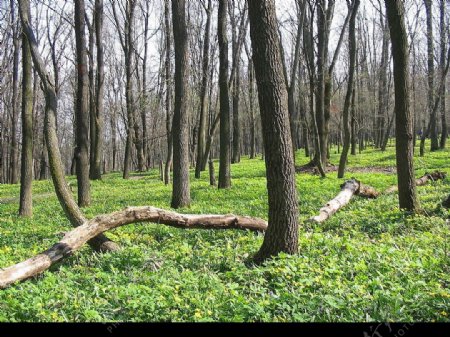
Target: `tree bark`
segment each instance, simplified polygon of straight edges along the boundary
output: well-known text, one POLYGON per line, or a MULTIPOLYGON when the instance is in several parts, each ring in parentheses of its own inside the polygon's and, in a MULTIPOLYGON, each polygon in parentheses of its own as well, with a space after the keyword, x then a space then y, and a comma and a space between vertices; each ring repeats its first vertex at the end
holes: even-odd
POLYGON ((199 128, 197 150, 195 177, 199 180, 202 170, 202 161, 205 154, 207 125, 208 120, 207 109, 208 105, 207 98, 208 80, 210 57, 210 41, 212 17, 212 0, 208 0, 207 15, 207 19, 203 44, 202 69, 202 80, 200 98, 201 109, 200 113, 199 128))
POLYGON ((261 248, 254 258, 255 262, 259 263, 282 252, 293 254, 298 252, 298 206, 294 162, 292 154, 292 144, 289 123, 287 92, 283 73, 277 20, 274 0, 249 0, 250 33, 252 44, 254 66, 258 88, 259 104, 261 113, 265 156, 269 209, 269 225, 261 248))
POLYGON ((173 28, 175 51, 175 108, 172 126, 173 146, 173 187, 171 207, 176 208, 187 207, 190 203, 189 164, 189 132, 187 106, 188 97, 187 96, 187 77, 188 55, 188 42, 186 16, 185 0, 172 0, 172 12, 173 28))
MULTIPOLYGON (((445 0, 440 0, 440 62, 441 76, 445 75, 446 52, 447 40, 447 27, 445 15, 446 13, 446 5, 445 0)), ((445 94, 446 90, 445 79, 444 81, 444 85, 440 93, 441 97, 440 99, 441 103, 441 123, 442 129, 440 143, 440 148, 445 149, 448 136, 448 130, 446 112, 446 107, 445 94)))
POLYGON ((258 231, 265 231, 267 228, 267 222, 261 219, 232 215, 203 215, 181 214, 152 207, 131 207, 124 210, 107 215, 101 215, 87 222, 83 225, 65 234, 64 238, 50 248, 34 257, 22 262, 4 269, 0 270, 0 289, 4 289, 12 284, 35 276, 45 271, 52 265, 71 255, 81 247, 89 240, 109 230, 129 224, 147 222, 166 225, 178 228, 187 229, 234 229, 258 231))
MULTIPOLYGON (((85 20, 88 31, 89 36, 87 53, 88 59, 88 87, 89 125, 89 139, 90 143, 89 160, 89 178, 93 180, 94 160, 94 150, 96 146, 97 137, 96 124, 96 88, 94 60, 95 37, 95 33, 94 22, 90 22, 86 11, 85 13, 85 20)), ((93 15, 95 21, 95 8, 94 6, 93 15)))
POLYGON ((103 154, 103 127, 104 101, 103 97, 104 93, 104 80, 105 76, 104 63, 103 32, 103 18, 104 14, 103 5, 103 0, 95 0, 95 9, 94 13, 95 29, 96 40, 97 58, 97 69, 95 97, 95 113, 93 121, 95 125, 95 140, 94 147, 90 149, 93 155, 93 160, 91 170, 91 178, 95 180, 102 180, 101 169, 103 154))
POLYGON ((173 157, 173 138, 171 122, 171 116, 172 105, 171 100, 172 96, 171 77, 171 45, 170 22, 170 0, 165 0, 164 18, 165 26, 165 53, 166 51, 165 60, 165 74, 166 96, 166 122, 167 144, 167 156, 165 166, 164 181, 166 185, 170 185, 171 177, 170 172, 171 172, 173 157))
POLYGON ((33 170, 33 96, 32 73, 32 63, 30 47, 27 40, 26 36, 22 33, 22 102, 22 146, 21 169, 20 202, 19 211, 19 215, 25 217, 32 217, 32 192, 33 170))
POLYGON ((413 127, 414 117, 411 113, 410 109, 409 94, 409 67, 408 38, 405 26, 405 12, 403 1, 399 0, 385 1, 390 31, 394 64, 395 100, 396 136, 396 154, 400 209, 405 209, 413 212, 419 209, 419 201, 417 197, 415 180, 414 179, 413 140, 414 134, 413 127))
POLYGON ((75 0, 75 25, 77 77, 77 95, 75 112, 76 124, 76 148, 75 152, 78 193, 78 206, 85 207, 89 205, 91 201, 90 192, 89 169, 89 119, 88 100, 89 96, 88 87, 87 56, 85 29, 85 5, 84 0, 75 0))
POLYGON ((228 8, 228 0, 219 0, 218 19, 218 36, 220 55, 219 82, 220 96, 220 152, 219 175, 219 180, 218 185, 219 189, 226 189, 231 187, 231 152, 230 139, 231 141, 230 114, 229 89, 228 82, 228 69, 229 65, 228 58, 227 18, 228 8))
POLYGON ((18 102, 19 80, 19 63, 20 41, 20 35, 18 31, 18 27, 15 14, 16 12, 13 0, 11 0, 10 3, 12 31, 13 35, 13 62, 12 85, 12 97, 11 102, 12 118, 10 138, 10 166, 9 170, 10 174, 10 184, 18 184, 18 155, 17 132, 17 128, 19 115, 18 102))
POLYGON ((349 73, 347 93, 345 99, 343 114, 344 137, 343 148, 340 159, 340 162, 338 170, 338 178, 343 178, 344 176, 348 157, 348 153, 350 148, 351 134, 349 116, 350 118, 350 108, 352 96, 354 93, 354 79, 356 63, 356 17, 360 3, 360 0, 353 0, 351 6, 351 14, 349 26, 349 54, 350 58, 349 63, 349 73))
POLYGON ((434 45, 433 22, 433 13, 432 8, 433 8, 431 0, 424 0, 425 7, 426 11, 427 33, 428 69, 428 111, 430 115, 430 129, 431 147, 431 151, 435 151, 439 149, 438 135, 437 124, 437 113, 433 110, 434 102, 434 97, 435 93, 434 82, 435 73, 434 64, 434 45))
POLYGON ((232 2, 228 2, 230 13, 232 36, 232 47, 233 63, 230 86, 232 87, 232 122, 233 126, 232 149, 232 157, 231 162, 235 164, 240 162, 241 152, 240 106, 241 67, 241 57, 242 43, 241 38, 245 37, 246 28, 247 28, 245 17, 246 17, 246 10, 241 11, 241 18, 239 26, 234 12, 236 4, 233 0, 232 2))
POLYGON ((380 24, 383 28, 383 39, 381 61, 379 72, 379 80, 378 103, 378 113, 377 120, 375 145, 378 149, 383 147, 385 131, 386 127, 386 119, 388 107, 389 100, 388 85, 388 68, 390 60, 389 57, 389 29, 386 21, 385 23, 383 14, 380 11, 380 24))
POLYGON ((257 155, 256 150, 256 121, 254 105, 254 71, 253 62, 250 56, 248 62, 248 64, 249 92, 249 106, 251 123, 250 134, 250 159, 255 159, 257 155))

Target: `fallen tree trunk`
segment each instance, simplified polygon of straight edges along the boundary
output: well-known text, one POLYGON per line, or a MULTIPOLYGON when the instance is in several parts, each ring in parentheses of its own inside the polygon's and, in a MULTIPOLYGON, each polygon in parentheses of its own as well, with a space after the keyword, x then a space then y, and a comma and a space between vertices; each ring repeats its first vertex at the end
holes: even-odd
MULTIPOLYGON (((436 171, 432 173, 431 174, 427 173, 423 176, 417 179, 416 180, 416 186, 423 186, 427 184, 431 181, 433 181, 444 180, 446 177, 446 173, 438 171, 436 171)), ((398 185, 394 185, 390 187, 383 193, 386 194, 390 194, 394 193, 398 191, 398 185)))
POLYGON ((329 218, 339 210, 348 204, 353 196, 354 195, 358 195, 362 197, 375 199, 380 195, 373 187, 363 184, 356 179, 352 179, 347 181, 341 185, 341 191, 335 198, 331 200, 322 208, 320 210, 318 215, 310 218, 310 222, 322 223, 329 219, 329 218))
POLYGON ((129 224, 141 222, 148 222, 166 225, 179 228, 192 229, 237 229, 257 231, 265 231, 267 228, 267 222, 261 219, 256 218, 232 215, 195 215, 181 214, 152 207, 131 207, 124 210, 106 215, 98 216, 91 220, 67 233, 62 240, 43 252, 23 262, 9 267, 5 269, 0 269, 0 290, 14 283, 37 275, 48 269, 52 265, 70 255, 91 239, 106 231, 129 224))

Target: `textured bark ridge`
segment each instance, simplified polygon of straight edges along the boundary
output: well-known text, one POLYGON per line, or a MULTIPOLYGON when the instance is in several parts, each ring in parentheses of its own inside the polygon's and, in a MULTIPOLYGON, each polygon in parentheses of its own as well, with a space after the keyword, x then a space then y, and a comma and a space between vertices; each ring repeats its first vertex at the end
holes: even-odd
MULTIPOLYGON (((433 181, 444 180, 446 177, 446 173, 438 171, 436 171, 432 173, 427 173, 423 176, 415 180, 416 187, 417 186, 423 186, 433 181)), ((387 189, 384 193, 385 194, 390 194, 394 193, 398 191, 398 187, 399 186, 395 185, 387 189)))
POLYGON ((333 215, 338 211, 349 203, 351 199, 354 195, 358 195, 362 197, 376 199, 380 194, 373 187, 363 184, 356 179, 352 179, 347 181, 341 185, 341 190, 339 194, 333 199, 328 202, 323 208, 321 208, 318 215, 310 218, 310 222, 322 223, 329 219, 333 215))
POLYGON ((131 207, 124 210, 106 215, 100 215, 67 233, 61 241, 55 244, 50 248, 30 259, 4 269, 0 269, 0 289, 3 289, 16 282, 30 278, 39 274, 46 270, 52 265, 70 255, 76 251, 91 239, 106 231, 129 224, 144 222, 162 224, 174 227, 188 229, 236 229, 256 231, 265 231, 267 228, 267 222, 262 219, 242 216, 231 215, 199 215, 181 214, 165 210, 152 207, 131 207))
POLYGON ((447 209, 450 209, 450 196, 449 196, 442 202, 442 206, 447 209))

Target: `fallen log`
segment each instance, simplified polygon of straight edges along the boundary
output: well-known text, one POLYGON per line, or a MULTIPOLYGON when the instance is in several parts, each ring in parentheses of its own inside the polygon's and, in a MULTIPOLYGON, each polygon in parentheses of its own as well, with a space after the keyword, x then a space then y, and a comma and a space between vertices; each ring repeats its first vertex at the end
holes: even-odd
POLYGON ((331 200, 323 207, 319 211, 319 215, 310 218, 310 222, 322 223, 329 219, 333 215, 339 210, 348 204, 353 196, 354 195, 358 195, 362 197, 375 199, 380 195, 373 187, 363 184, 356 179, 352 179, 347 181, 341 185, 341 191, 335 198, 331 200))
MULTIPOLYGON (((427 184, 431 181, 434 181, 443 180, 447 177, 445 172, 436 171, 432 173, 427 173, 423 176, 417 179, 416 180, 416 186, 423 186, 427 184)), ((398 186, 394 185, 390 187, 383 193, 386 194, 390 194, 394 193, 398 191, 398 186)))
POLYGON ((52 265, 71 255, 88 241, 100 234, 112 229, 125 225, 142 222, 157 223, 179 228, 192 229, 237 229, 257 231, 265 231, 267 228, 267 222, 262 219, 242 216, 230 215, 201 215, 181 214, 165 210, 152 207, 131 207, 124 210, 106 215, 98 216, 82 225, 66 233, 62 240, 43 252, 25 261, 4 269, 0 269, 0 289, 3 289, 16 282, 30 278, 39 274, 46 270, 52 265))

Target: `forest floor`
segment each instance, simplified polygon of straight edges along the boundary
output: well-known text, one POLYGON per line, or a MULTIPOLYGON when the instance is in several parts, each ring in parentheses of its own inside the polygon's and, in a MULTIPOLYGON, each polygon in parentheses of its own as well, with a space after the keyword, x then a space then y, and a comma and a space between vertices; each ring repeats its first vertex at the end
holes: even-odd
MULTIPOLYGON (((440 207, 441 201, 450 194, 450 179, 417 188, 423 210, 420 215, 412 216, 398 210, 397 194, 382 196, 374 201, 357 197, 345 208, 324 224, 316 225, 305 221, 339 192, 342 181, 336 178, 336 173, 330 173, 326 180, 311 174, 297 174, 302 226, 299 235, 299 254, 295 256, 282 255, 259 267, 249 267, 245 262, 261 247, 263 235, 244 231, 182 230, 154 224, 131 225, 111 231, 108 235, 122 246, 122 250, 115 253, 95 254, 87 247, 35 279, 18 284, 0 292, 0 321, 315 321, 450 321, 450 227, 447 221, 450 212, 440 207)), ((49 181, 33 183, 34 203, 34 218, 26 220, 17 217, 19 186, 0 185, 0 268, 19 262, 49 247, 58 240, 69 227, 49 181)), ((250 160, 243 158, 242 163, 232 166, 232 189, 225 191, 210 187, 207 173, 203 173, 201 181, 191 178, 192 207, 179 212, 247 215, 267 218, 267 198, 264 162, 260 159, 250 160)), ((122 209, 127 206, 149 205, 169 209, 171 189, 160 182, 158 173, 155 169, 140 180, 123 181, 120 174, 107 174, 102 181, 92 183, 92 206, 84 210, 89 217, 122 209)), ((360 155, 349 157, 350 177, 354 177, 381 191, 396 183, 396 175, 390 171, 395 165, 394 149, 391 145, 385 153, 370 148, 360 155)), ((450 149, 416 157, 416 177, 437 169, 450 174, 450 149)), ((307 164, 308 160, 300 150, 297 155, 297 165, 307 164)), ((340 158, 333 148, 331 162, 337 164, 340 158)))

